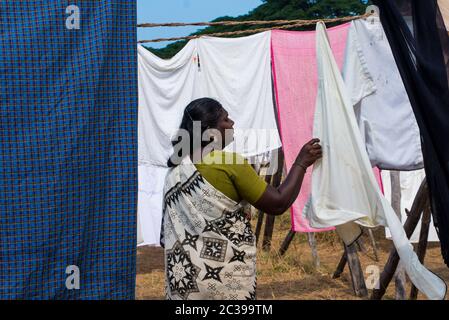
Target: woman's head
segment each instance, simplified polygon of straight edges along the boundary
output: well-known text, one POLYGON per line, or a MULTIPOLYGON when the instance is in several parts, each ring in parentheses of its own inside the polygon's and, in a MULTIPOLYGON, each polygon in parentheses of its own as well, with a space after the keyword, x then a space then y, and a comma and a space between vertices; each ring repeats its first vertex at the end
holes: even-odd
POLYGON ((230 119, 227 112, 218 101, 210 98, 201 98, 193 101, 185 108, 177 140, 173 141, 173 145, 182 148, 189 147, 190 155, 195 149, 202 148, 211 143, 214 138, 215 147, 219 146, 224 147, 233 140, 233 128, 234 122, 230 119))

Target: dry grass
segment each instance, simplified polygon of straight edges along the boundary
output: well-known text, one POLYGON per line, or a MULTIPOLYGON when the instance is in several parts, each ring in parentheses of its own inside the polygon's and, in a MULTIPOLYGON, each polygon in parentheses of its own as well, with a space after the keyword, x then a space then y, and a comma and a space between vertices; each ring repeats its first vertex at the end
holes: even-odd
MULTIPOLYGON (((343 252, 343 248, 334 232, 329 232, 316 234, 320 263, 320 267, 316 269, 313 262, 309 245, 305 234, 296 234, 288 250, 284 256, 279 256, 278 251, 280 246, 291 226, 289 214, 287 213, 276 219, 271 250, 267 252, 258 247, 257 283, 257 299, 318 300, 326 299, 335 300, 344 300, 357 299, 353 293, 347 266, 339 279, 331 279, 343 252)), ((146 247, 138 249, 137 268, 136 295, 137 299, 164 299, 164 271, 163 252, 161 248, 146 247)), ((367 251, 359 254, 363 270, 369 265, 376 265, 382 270, 387 259, 391 244, 388 240, 379 240, 384 238, 383 229, 375 231, 375 236, 378 241, 380 262, 374 261, 372 248, 369 244, 369 238, 364 240, 367 251)), ((442 261, 439 244, 430 244, 425 261, 426 266, 443 278, 447 283, 449 280, 449 270, 442 261)), ((391 284, 384 299, 394 299, 394 284, 391 284)), ((420 293, 417 299, 426 299, 420 293)), ((411 285, 408 283, 408 293, 411 285)))

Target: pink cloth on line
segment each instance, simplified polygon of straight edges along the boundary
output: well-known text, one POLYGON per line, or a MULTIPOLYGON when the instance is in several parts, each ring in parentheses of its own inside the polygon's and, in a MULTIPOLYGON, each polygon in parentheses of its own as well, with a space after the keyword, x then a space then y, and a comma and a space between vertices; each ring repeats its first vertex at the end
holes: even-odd
MULTIPOLYGON (((290 169, 301 147, 312 138, 313 122, 317 93, 318 75, 317 71, 315 31, 292 31, 272 30, 272 62, 280 131, 287 169, 290 169)), ((311 188, 311 169, 305 176, 299 196, 291 208, 292 220, 292 230, 298 232, 313 232, 328 231, 334 229, 317 229, 311 228, 308 222, 302 216, 302 210, 310 194, 311 188)), ((340 69, 343 65, 347 37, 350 23, 347 23, 328 29, 328 33, 331 46, 340 69)))
MULTIPOLYGON (((290 169, 302 145, 312 139, 313 125, 317 92, 318 79, 316 58, 315 37, 315 31, 289 31, 273 30, 272 35, 272 61, 274 81, 280 131, 287 169, 290 169)), ((291 209, 293 232, 317 232, 333 230, 335 228, 317 229, 310 227, 308 221, 302 217, 302 210, 311 192, 311 176, 309 171, 304 178, 300 194, 291 209)), ((339 66, 342 70, 347 38, 350 23, 347 23, 328 29, 328 35, 333 52, 339 66)), ((380 171, 374 168, 375 175, 383 192, 380 171)))

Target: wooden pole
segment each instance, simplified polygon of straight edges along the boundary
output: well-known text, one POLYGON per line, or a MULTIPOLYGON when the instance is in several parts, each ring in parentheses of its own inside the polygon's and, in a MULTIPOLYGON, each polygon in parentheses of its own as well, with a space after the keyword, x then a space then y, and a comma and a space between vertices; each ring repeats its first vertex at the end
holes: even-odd
MULTIPOLYGON (((408 238, 410 238, 414 231, 420 219, 421 214, 428 204, 428 192, 426 180, 424 180, 421 185, 418 191, 409 214, 407 219, 404 225, 404 229, 408 238)), ((390 254, 387 262, 382 273, 381 272, 379 283, 379 288, 373 290, 371 297, 372 300, 378 300, 382 298, 385 293, 388 286, 393 277, 399 261, 399 257, 395 248, 393 247, 390 252, 390 254)))
MULTIPOLYGON (((272 235, 273 233, 275 217, 273 216, 267 215, 266 219, 262 249, 267 252, 271 247, 272 235)), ((271 180, 273 187, 277 188, 280 184, 285 163, 285 159, 282 147, 277 150, 277 165, 276 172, 273 176, 271 180)), ((273 109, 276 116, 275 118, 278 131, 280 132, 280 125, 278 115, 278 111, 276 97, 276 93, 274 85, 272 85, 272 89, 273 109)), ((274 75, 272 73, 272 84, 274 84, 274 78, 273 80, 274 75)), ((273 155, 270 159, 273 160, 273 155)))
POLYGON ((316 269, 320 267, 320 260, 318 255, 316 243, 315 234, 310 232, 311 233, 307 233, 308 241, 310 247, 312 252, 312 257, 314 266, 316 269))
POLYGON ((289 246, 295 235, 295 232, 291 229, 289 232, 281 245, 279 252, 279 255, 282 256, 284 255, 289 247, 289 246))
POLYGON ((256 247, 258 243, 259 242, 261 229, 262 229, 263 221, 264 214, 263 211, 259 210, 258 213, 258 218, 256 226, 255 234, 256 240, 256 247))
POLYGON ((357 241, 349 246, 344 245, 343 243, 344 251, 335 271, 332 277, 334 279, 339 278, 343 272, 347 263, 349 266, 349 270, 351 278, 352 285, 354 293, 357 297, 367 297, 368 293, 364 277, 364 275, 357 252, 357 248, 361 249, 360 248, 360 245, 357 241))
POLYGON ((365 281, 364 276, 359 259, 357 254, 356 243, 354 243, 349 246, 345 246, 345 250, 348 264, 350 271, 354 293, 358 297, 368 297, 368 292, 365 281))
MULTIPOLYGON (((400 221, 402 221, 401 210, 401 194, 400 171, 390 171, 391 183, 391 204, 394 210, 400 221)), ((403 266, 399 264, 396 271, 395 276, 395 285, 396 291, 395 296, 396 300, 406 300, 406 279, 405 270, 403 266)))
MULTIPOLYGON (((265 225, 264 236, 262 245, 262 249, 266 251, 270 250, 271 246, 273 232, 274 228, 275 216, 271 215, 267 215, 265 225)), ((272 183, 273 187, 277 188, 281 184, 284 162, 284 154, 282 148, 278 149, 277 166, 277 170, 272 179, 272 183)))
POLYGON ((378 251, 376 241, 373 233, 371 229, 368 229, 368 233, 371 243, 373 250, 374 258, 377 263, 379 260, 378 251))
POLYGON ((274 228, 275 216, 273 215, 268 215, 267 213, 265 223, 264 236, 262 245, 262 249, 265 251, 269 251, 271 247, 272 236, 274 228))
MULTIPOLYGON (((367 254, 367 250, 363 240, 362 237, 360 237, 356 240, 356 244, 360 252, 367 254)), ((363 233, 363 228, 362 231, 363 233)))
MULTIPOLYGON (((424 211, 421 223, 421 227, 419 240, 417 248, 417 255, 420 262, 424 264, 424 260, 428 243, 428 238, 429 230, 431 219, 431 211, 429 205, 424 211)), ((410 300, 416 300, 418 295, 418 291, 416 287, 412 284, 410 295, 410 300)))
MULTIPOLYGON (((262 210, 258 210, 258 218, 256 226, 255 234, 256 240, 256 246, 258 243, 260 238, 260 234, 262 227, 263 223, 264 213, 262 210)), ((266 175, 265 178, 265 182, 269 184, 271 183, 272 175, 266 175)))
POLYGON ((345 267, 347 263, 346 249, 344 251, 337 267, 335 272, 334 273, 332 278, 335 279, 340 277, 343 272, 345 267))

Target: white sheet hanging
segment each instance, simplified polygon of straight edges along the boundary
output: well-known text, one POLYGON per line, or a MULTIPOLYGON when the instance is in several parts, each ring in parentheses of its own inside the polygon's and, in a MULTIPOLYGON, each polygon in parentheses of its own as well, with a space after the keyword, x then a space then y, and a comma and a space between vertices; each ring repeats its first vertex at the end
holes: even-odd
POLYGON ((139 165, 138 168, 138 222, 138 245, 151 245, 160 246, 160 234, 162 218, 163 190, 165 179, 168 169, 163 167, 139 165))
POLYGON ((361 131, 372 166, 377 166, 381 169, 388 170, 398 170, 402 171, 419 169, 423 167, 423 160, 421 148, 419 129, 407 94, 390 48, 388 40, 378 17, 371 17, 367 20, 363 19, 352 21, 349 31, 343 74, 346 86, 350 92, 352 104, 354 105, 360 131, 361 131))
POLYGON ((430 299, 444 299, 446 291, 446 285, 440 278, 426 269, 419 261, 411 245, 399 220, 387 200, 383 197, 377 184, 362 140, 357 125, 350 98, 337 65, 331 51, 324 23, 317 23, 317 57, 319 84, 314 127, 314 136, 320 138, 323 149, 323 158, 317 162, 313 169, 312 178, 312 195, 306 214, 313 227, 328 227, 355 223, 367 226, 385 225, 389 227, 392 233, 392 239, 408 275, 417 288, 430 299))
POLYGON ((138 154, 139 164, 165 166, 172 153, 171 137, 179 127, 185 107, 198 96, 198 87, 197 80, 198 74, 197 41, 192 40, 179 52, 173 58, 166 60, 159 58, 140 45, 138 47, 138 78, 139 100, 138 139, 138 154))
POLYGON ((172 153, 171 136, 179 127, 184 109, 197 95, 195 91, 198 73, 197 52, 196 40, 188 42, 186 46, 171 59, 167 60, 161 59, 139 45, 138 50, 138 78, 139 100, 138 139, 138 150, 139 170, 138 182, 139 186, 138 199, 138 224, 137 229, 138 237, 138 245, 154 245, 159 246, 162 214, 162 204, 164 180, 167 170, 166 166, 167 160, 172 153))
MULTIPOLYGON (((402 223, 405 223, 407 216, 405 210, 406 208, 410 210, 418 190, 425 177, 425 169, 415 170, 416 171, 399 172, 400 176, 401 202, 401 219, 402 223)), ((381 172, 385 198, 391 203, 391 180, 390 171, 383 171, 381 172)), ((428 242, 440 242, 432 220, 429 226, 428 242)), ((410 239, 411 243, 417 243, 419 239, 421 227, 421 219, 410 239)), ((385 228, 386 236, 387 239, 391 239, 391 234, 389 228, 385 228)))
POLYGON ((179 53, 169 60, 159 58, 141 46, 138 46, 139 92, 139 164, 166 166, 167 161, 173 150, 169 139, 179 127, 184 109, 192 100, 203 97, 209 97, 217 99, 229 113, 231 118, 235 121, 235 142, 227 148, 246 156, 254 156, 279 148, 281 144, 275 120, 272 89, 270 43, 271 33, 265 32, 247 37, 235 38, 224 38, 206 37, 190 41, 179 53))
POLYGON ((203 37, 198 40, 198 50, 201 68, 200 77, 201 81, 201 95, 217 99, 229 113, 231 118, 235 121, 235 142, 226 149, 233 150, 245 156, 252 156, 261 154, 265 152, 279 148, 281 144, 276 124, 273 102, 273 94, 271 72, 271 55, 270 50, 271 32, 264 32, 246 37, 234 38, 203 37))

